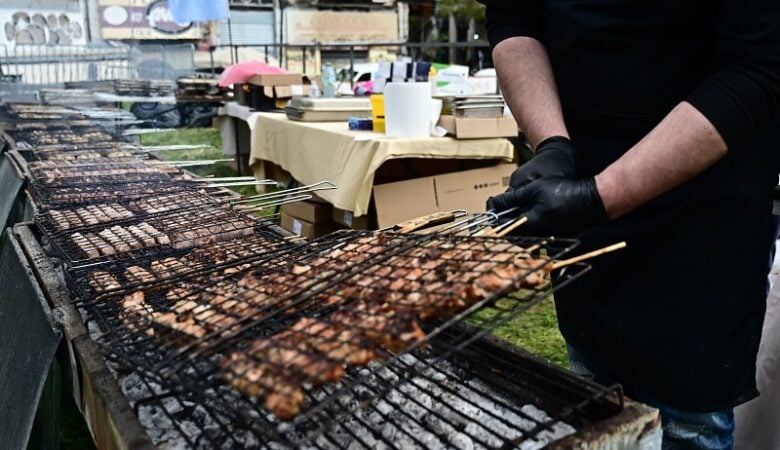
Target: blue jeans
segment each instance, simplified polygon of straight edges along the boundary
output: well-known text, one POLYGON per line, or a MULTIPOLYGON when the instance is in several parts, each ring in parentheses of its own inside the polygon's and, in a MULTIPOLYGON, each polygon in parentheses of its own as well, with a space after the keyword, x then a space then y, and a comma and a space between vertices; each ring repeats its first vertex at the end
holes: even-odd
MULTIPOLYGON (((640 390, 629 393, 633 399, 659 409, 662 418, 663 436, 662 450, 692 450, 696 449, 709 450, 732 450, 734 443, 734 435, 735 425, 733 409, 709 413, 688 412, 673 408, 653 398, 640 390)), ((571 346, 567 346, 570 364, 570 370, 581 377, 589 379, 603 385, 611 385, 619 382, 597 364, 571 346)))

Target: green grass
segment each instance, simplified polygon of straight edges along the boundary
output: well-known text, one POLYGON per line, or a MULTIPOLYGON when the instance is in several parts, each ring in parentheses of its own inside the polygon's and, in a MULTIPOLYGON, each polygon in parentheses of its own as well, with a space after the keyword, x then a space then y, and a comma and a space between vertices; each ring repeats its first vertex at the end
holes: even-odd
MULTIPOLYGON (((559 331, 555 308, 552 298, 547 298, 531 308, 526 312, 515 317, 493 331, 494 335, 562 367, 568 367, 565 342, 559 331)), ((473 324, 485 326, 496 320, 498 315, 516 306, 516 301, 505 299, 497 303, 498 308, 485 308, 477 312, 471 320, 473 324)))
MULTIPOLYGON (((157 133, 144 134, 140 136, 142 145, 149 146, 184 145, 208 145, 212 148, 189 150, 168 150, 156 153, 162 159, 176 161, 210 159, 226 159, 222 154, 222 142, 219 130, 212 128, 180 128, 169 131, 157 133)), ((238 176, 237 172, 227 164, 220 163, 209 166, 188 167, 187 170, 202 176, 227 177, 238 176)), ((242 195, 248 196, 257 194, 254 186, 238 186, 231 189, 242 195)))

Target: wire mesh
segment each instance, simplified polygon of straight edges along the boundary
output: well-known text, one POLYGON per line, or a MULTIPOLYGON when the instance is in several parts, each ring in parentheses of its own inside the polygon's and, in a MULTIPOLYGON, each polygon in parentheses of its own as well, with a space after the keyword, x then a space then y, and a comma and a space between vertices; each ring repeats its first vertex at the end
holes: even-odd
POLYGON ((103 264, 110 261, 127 260, 147 256, 166 256, 171 251, 187 249, 205 244, 249 237, 258 229, 272 225, 266 221, 228 209, 210 206, 189 210, 171 211, 139 218, 133 217, 123 221, 115 221, 112 225, 100 223, 83 227, 71 233, 57 234, 53 235, 50 241, 58 255, 68 262, 72 268, 103 264))
POLYGON ((159 291, 172 284, 197 277, 206 273, 212 278, 218 273, 229 275, 250 268, 274 255, 295 250, 301 245, 285 238, 273 230, 262 229, 245 239, 220 242, 183 251, 165 258, 150 257, 135 259, 129 263, 110 264, 97 268, 90 268, 65 272, 68 282, 77 304, 84 305, 102 302, 107 296, 126 295, 140 289, 159 291))
MULTIPOLYGON (((159 368, 176 355, 176 350, 159 346, 154 336, 144 335, 139 327, 135 338, 115 342, 106 334, 99 339, 107 356, 113 360, 141 371, 153 384, 169 391, 174 398, 185 398, 192 402, 210 405, 228 419, 229 427, 221 439, 243 445, 247 442, 264 443, 258 448, 375 448, 379 445, 389 448, 495 448, 536 448, 574 432, 576 427, 618 414, 622 407, 622 397, 618 389, 606 389, 575 378, 567 378, 558 371, 527 358, 509 354, 494 345, 484 345, 484 334, 490 327, 480 330, 438 323, 433 326, 441 330, 425 345, 403 352, 382 351, 385 358, 357 367, 347 364, 340 383, 306 383, 301 389, 307 408, 291 422, 282 422, 268 412, 266 402, 227 384, 221 365, 224 358, 218 355, 189 360, 174 373, 159 368), (474 345, 483 345, 475 352, 474 345)), ((520 313, 550 293, 540 292, 533 296, 525 292, 508 299, 500 306, 494 306, 505 320, 520 313)), ((105 325, 107 307, 92 309, 90 315, 105 325)), ((199 436, 202 430, 192 429, 188 439, 199 436)), ((200 448, 193 439, 193 448, 200 448)))
POLYGON ((53 209, 92 204, 117 202, 122 204, 157 194, 167 194, 189 192, 198 192, 205 191, 196 185, 185 183, 176 183, 169 178, 160 180, 129 182, 102 182, 104 183, 53 187, 31 183, 28 187, 31 196, 37 205, 44 209, 53 209))
POLYGON ((42 232, 49 238, 66 233, 87 230, 97 225, 111 226, 113 224, 120 224, 130 220, 148 219, 169 212, 211 207, 230 206, 225 202, 221 202, 216 198, 197 191, 186 191, 167 194, 151 195, 122 203, 117 202, 88 205, 73 208, 51 209, 38 214, 35 219, 42 232))
MULTIPOLYGON (((272 441, 285 445, 311 444, 323 448, 341 448, 331 428, 348 419, 357 421, 343 432, 366 427, 365 437, 386 432, 364 416, 367 403, 375 414, 404 417, 395 430, 415 442, 415 394, 397 387, 415 381, 458 380, 452 373, 427 374, 439 362, 462 351, 487 332, 454 336, 445 334, 479 310, 491 309, 491 319, 481 324, 488 331, 549 295, 554 286, 543 275, 548 263, 575 245, 573 241, 510 240, 366 233, 339 233, 305 248, 268 258, 260 263, 235 272, 206 274, 163 286, 149 286, 121 295, 104 297, 86 309, 102 331, 100 342, 110 358, 139 368, 163 386, 182 386, 205 402, 220 405, 221 410, 263 442, 272 441), (387 395, 407 397, 404 406, 387 406, 387 395), (434 344, 441 351, 432 363, 430 352, 434 344), (518 289, 524 288, 512 298, 505 298, 518 289), (505 272, 514 265, 516 272, 505 272)), ((515 439, 533 439, 553 426, 532 417, 523 419, 535 426, 518 427, 503 431, 476 431, 467 437, 486 447, 502 448, 515 439)), ((442 401, 444 411, 424 413, 438 417, 446 431, 431 434, 431 426, 423 426, 425 447, 452 437, 457 415, 467 426, 470 419, 460 406, 454 410, 442 401)), ((580 275, 588 268, 582 265, 557 273, 559 288, 580 275)), ((369 438, 363 446, 369 448, 377 442, 369 438)), ((477 410, 492 410, 492 406, 482 404, 477 410)), ((576 413, 568 411, 567 421, 576 413)))
POLYGON ((118 140, 116 136, 102 128, 101 127, 65 127, 54 130, 33 130, 11 131, 8 132, 17 144, 24 143, 31 147, 42 145, 55 145, 68 144, 85 145, 97 142, 109 142, 118 140))

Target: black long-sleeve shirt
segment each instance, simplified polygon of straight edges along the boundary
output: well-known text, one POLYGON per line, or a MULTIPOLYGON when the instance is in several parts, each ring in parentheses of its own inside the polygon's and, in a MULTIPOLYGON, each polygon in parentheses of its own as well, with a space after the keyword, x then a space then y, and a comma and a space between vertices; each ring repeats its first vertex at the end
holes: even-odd
POLYGON ((487 6, 487 25, 492 46, 512 36, 535 37, 548 47, 564 102, 620 114, 656 115, 667 112, 680 100, 686 100, 702 112, 715 126, 729 145, 775 124, 780 107, 780 2, 776 0, 723 0, 708 2, 692 0, 578 0, 572 1, 514 0, 482 0, 487 6))
POLYGON ((540 40, 548 50, 568 127, 574 143, 584 154, 585 175, 595 175, 635 144, 677 104, 687 100, 711 121, 728 145, 728 156, 700 175, 621 218, 582 234, 582 252, 625 239, 630 244, 626 250, 594 261, 593 270, 555 296, 562 332, 571 345, 602 363, 631 391, 639 389, 670 405, 687 410, 710 411, 728 408, 755 396, 755 362, 764 310, 768 251, 773 238, 770 230, 771 194, 780 166, 780 1, 776 0, 519 0, 479 0, 487 6, 488 36, 493 46, 510 37, 525 36, 540 40))

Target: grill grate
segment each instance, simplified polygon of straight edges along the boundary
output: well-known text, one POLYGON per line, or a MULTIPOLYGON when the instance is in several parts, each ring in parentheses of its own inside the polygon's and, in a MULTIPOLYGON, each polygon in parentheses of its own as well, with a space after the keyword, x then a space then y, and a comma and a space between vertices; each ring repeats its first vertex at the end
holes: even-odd
POLYGON ((84 144, 64 144, 40 145, 24 151, 34 155, 40 159, 55 159, 48 156, 51 155, 65 159, 68 154, 78 154, 79 152, 92 151, 101 153, 104 156, 110 156, 112 152, 137 151, 130 144, 123 142, 116 142, 111 141, 107 142, 92 142, 84 144))
POLYGON ((34 130, 12 131, 8 132, 17 144, 24 143, 31 147, 42 145, 56 145, 67 144, 86 145, 98 142, 109 142, 119 140, 116 136, 102 128, 98 127, 64 127, 54 130, 34 130))
POLYGON ((102 203, 125 203, 158 194, 167 194, 189 192, 209 192, 191 183, 175 182, 170 179, 160 179, 160 180, 125 182, 107 182, 92 184, 53 187, 44 185, 29 184, 28 189, 35 203, 43 209, 52 209, 102 203))
MULTIPOLYGON (((490 330, 548 296, 553 286, 530 281, 551 257, 557 258, 574 245, 572 241, 550 241, 541 246, 539 240, 504 240, 344 232, 315 243, 309 250, 271 258, 238 273, 212 273, 162 287, 148 286, 133 293, 106 297, 85 308, 102 330, 100 342, 110 358, 141 369, 163 387, 181 386, 201 401, 215 405, 236 424, 241 424, 262 442, 334 448, 343 446, 330 430, 348 418, 356 423, 343 429, 347 435, 363 426, 369 432, 350 437, 370 449, 376 440, 362 441, 360 436, 386 433, 376 422, 377 413, 384 423, 397 423, 398 433, 408 433, 418 425, 427 436, 424 442, 416 442, 416 432, 407 437, 421 446, 452 446, 448 440, 469 428, 468 439, 490 448, 502 448, 515 439, 535 439, 568 421, 576 423, 584 414, 571 403, 561 417, 550 421, 521 404, 502 400, 504 418, 486 432, 462 408, 489 415, 495 405, 462 399, 466 406, 451 407, 452 395, 471 392, 479 398, 481 390, 466 385, 447 390, 447 383, 460 383, 443 361, 461 352, 482 336, 450 332, 456 325, 487 306, 493 312, 491 320, 481 325, 490 330), (392 291, 408 297, 418 291, 437 296, 435 312, 427 314, 416 305, 396 299, 396 315, 406 318, 378 333, 377 322, 348 323, 346 311, 359 311, 369 296, 392 298, 392 291), (452 294, 467 284, 478 285, 485 277, 535 245, 534 256, 546 255, 462 305, 452 304, 452 294), (430 273, 451 274, 448 289, 413 284, 426 274, 410 275, 420 265, 430 273), (403 390, 398 384, 424 390, 443 389, 429 401, 440 404, 441 411, 429 411, 416 404, 418 395, 403 390), (417 413, 440 420, 440 432, 422 424, 417 413), (329 334, 316 324, 337 325, 340 335, 329 334), (420 331, 404 339, 391 338, 416 328, 420 331), (387 400, 400 396, 406 399, 403 407, 387 400), (500 300, 523 285, 527 287, 510 299, 500 300), (512 414, 524 418, 521 427, 512 414), (407 289, 394 284, 409 282, 407 289)), ((557 286, 564 286, 588 268, 582 265, 561 270, 557 286)), ((581 392, 581 403, 596 402, 608 392, 581 392)))
POLYGON ((112 226, 101 224, 83 227, 77 231, 52 236, 50 241, 61 257, 70 263, 71 268, 77 268, 103 264, 110 261, 127 260, 147 256, 166 257, 173 251, 191 248, 204 244, 248 237, 261 227, 268 227, 271 223, 228 209, 213 207, 204 207, 198 209, 173 211, 114 222, 112 226))
MULTIPOLYGON (((28 161, 27 165, 33 175, 37 178, 47 178, 46 171, 61 171, 62 169, 73 170, 77 169, 85 171, 90 171, 101 170, 106 171, 121 167, 125 168, 144 167, 144 159, 129 152, 114 152, 111 157, 106 157, 95 151, 82 151, 80 152, 62 152, 56 153, 50 152, 46 155, 48 159, 41 159, 33 161, 28 161)), ((34 156, 31 152, 24 152, 34 156)))
POLYGON ((66 233, 87 230, 99 224, 109 226, 113 224, 121 224, 128 220, 149 219, 169 212, 196 209, 207 207, 217 208, 221 205, 230 206, 229 204, 219 201, 213 197, 199 192, 184 191, 170 194, 152 195, 123 203, 106 203, 63 209, 51 209, 36 216, 36 222, 47 237, 51 238, 66 233))
MULTIPOLYGON (((228 428, 210 426, 208 431, 195 428, 182 435, 192 448, 229 448, 250 442, 265 443, 271 448, 375 448, 379 445, 394 448, 541 448, 543 443, 563 437, 582 425, 599 421, 622 410, 622 395, 618 388, 606 389, 574 377, 563 377, 559 371, 534 360, 510 354, 494 344, 485 345, 480 331, 456 324, 439 333, 425 348, 394 355, 385 363, 374 362, 363 368, 348 368, 340 385, 309 386, 304 389, 307 400, 320 403, 320 407, 290 423, 280 423, 267 413, 257 400, 240 394, 224 384, 216 362, 212 360, 192 360, 175 375, 158 370, 144 371, 142 377, 169 394, 168 398, 150 398, 160 406, 177 402, 209 405, 228 428)), ((138 351, 134 358, 111 351, 118 346, 106 344, 102 346, 111 360, 134 369, 157 366, 175 355, 173 350, 164 350, 137 335, 138 343, 123 342, 124 346, 135 346, 138 351)), ((538 300, 522 294, 513 300, 517 304, 501 314, 506 316, 519 314, 538 300)))
POLYGON ((172 180, 171 175, 161 170, 157 167, 137 162, 133 164, 113 164, 94 166, 61 167, 56 169, 40 169, 32 170, 32 177, 31 184, 39 191, 55 190, 61 187, 109 183, 123 183, 145 181, 167 181, 172 180))
POLYGON ((85 269, 66 272, 69 285, 77 304, 81 306, 102 302, 107 296, 127 295, 139 289, 147 289, 159 291, 178 282, 194 278, 208 272, 212 278, 218 271, 230 276, 240 270, 246 270, 273 255, 294 250, 301 246, 284 238, 274 231, 256 229, 255 234, 244 239, 222 242, 186 250, 162 259, 153 257, 135 259, 130 263, 121 262, 107 265, 94 269, 85 269))

